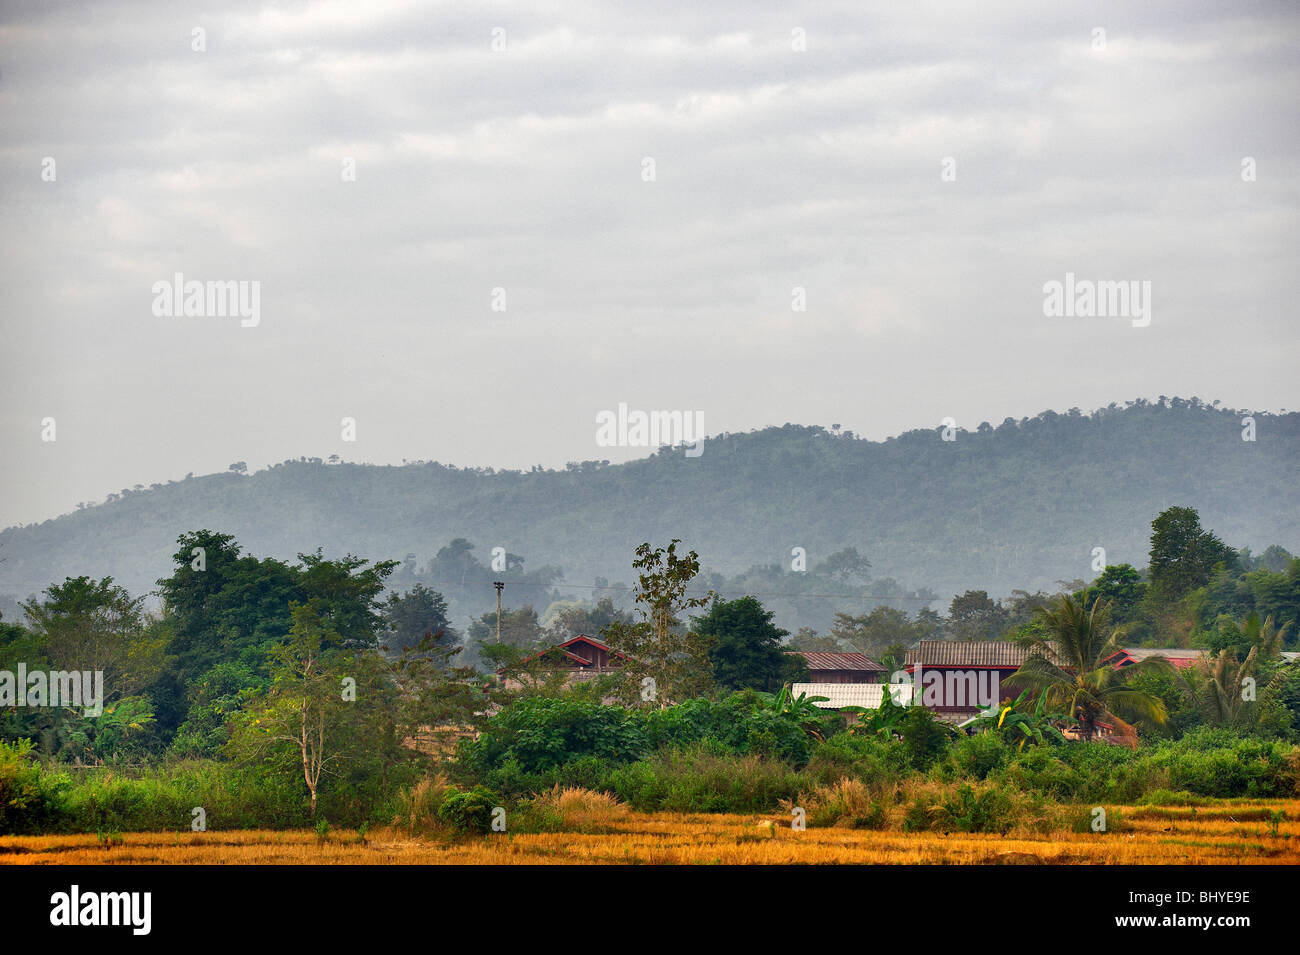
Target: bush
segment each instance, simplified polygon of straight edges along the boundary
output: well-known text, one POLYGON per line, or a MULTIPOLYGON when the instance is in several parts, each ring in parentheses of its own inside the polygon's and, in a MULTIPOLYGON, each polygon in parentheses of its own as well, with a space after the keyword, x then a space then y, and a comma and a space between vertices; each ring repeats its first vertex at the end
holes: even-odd
POLYGON ((908 758, 909 764, 915 769, 923 771, 943 755, 947 748, 949 739, 948 730, 941 726, 932 711, 920 706, 911 706, 898 725, 903 739, 903 746, 908 758))
POLYGON ((1005 766, 1016 752, 1015 748, 1008 745, 999 733, 989 730, 961 738, 949 747, 944 763, 946 776, 984 781, 991 774, 1005 766))
POLYGON ((583 756, 613 761, 633 761, 648 749, 645 735, 631 714, 623 708, 567 698, 528 697, 518 700, 491 718, 486 729, 477 740, 462 742, 459 754, 468 766, 480 773, 498 769, 510 761, 525 774, 549 770, 583 756))
POLYGON ((656 749, 681 749, 700 744, 712 744, 734 754, 752 754, 782 760, 800 769, 809 761, 810 749, 807 735, 794 719, 762 707, 760 698, 752 692, 740 692, 720 701, 693 699, 671 707, 638 712, 648 745, 656 749))
POLYGON ((496 795, 483 786, 477 786, 466 792, 452 790, 447 792, 438 811, 438 818, 451 830, 458 833, 487 833, 491 828, 493 809, 499 805, 500 801, 496 795))
POLYGON ((694 813, 723 812, 743 813, 768 811, 783 799, 793 799, 809 781, 808 777, 779 761, 756 755, 737 756, 703 745, 688 749, 662 752, 652 758, 617 769, 611 774, 610 785, 619 799, 641 811, 664 811, 694 813))
MULTIPOLYGON (((101 769, 86 769, 68 794, 65 829, 87 832, 118 828, 123 831, 176 831, 190 828, 193 807, 204 808, 208 829, 269 828, 298 828, 312 825, 302 780, 294 781, 220 762, 198 761, 175 764, 132 777, 101 769)), ((334 815, 335 804, 329 799, 321 799, 321 811, 334 815)), ((347 818, 349 824, 358 820, 347 818)))
POLYGON ((40 764, 29 757, 34 745, 30 739, 18 739, 14 744, 0 743, 0 835, 20 833, 34 833, 46 831, 59 825, 65 813, 66 792, 70 784, 68 777, 64 774, 44 772, 40 764))
POLYGON ((879 791, 867 786, 861 779, 844 777, 831 786, 818 786, 810 793, 800 795, 798 800, 808 814, 808 823, 814 826, 844 826, 857 829, 883 829, 888 827, 888 800, 879 791))
POLYGON ((906 751, 898 742, 884 740, 870 735, 856 735, 844 731, 831 737, 815 749, 806 771, 821 785, 835 785, 842 777, 853 777, 872 784, 877 784, 899 780, 911 772, 906 751))

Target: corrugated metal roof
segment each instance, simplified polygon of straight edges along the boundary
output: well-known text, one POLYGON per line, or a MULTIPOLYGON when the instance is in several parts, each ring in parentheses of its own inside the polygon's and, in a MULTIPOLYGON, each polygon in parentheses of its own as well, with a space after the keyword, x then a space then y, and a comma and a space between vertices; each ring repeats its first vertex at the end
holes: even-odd
POLYGON ((911 700, 912 688, 911 684, 869 684, 797 683, 792 685, 791 691, 794 696, 803 695, 828 697, 827 701, 813 703, 817 707, 827 709, 837 709, 848 706, 860 706, 873 710, 880 706, 884 692, 888 687, 895 702, 904 705, 911 700))
POLYGON ((1195 659, 1204 655, 1207 651, 1199 649, 1179 648, 1124 648, 1124 652, 1135 660, 1142 660, 1156 656, 1160 656, 1170 659, 1195 659))
POLYGON ((907 651, 906 663, 910 664, 919 663, 923 666, 953 666, 1019 668, 1031 654, 1030 649, 1017 643, 1006 641, 933 641, 921 640, 918 649, 907 651))
POLYGON ((873 672, 884 672, 885 668, 862 653, 850 652, 788 651, 804 657, 810 670, 855 670, 873 672))

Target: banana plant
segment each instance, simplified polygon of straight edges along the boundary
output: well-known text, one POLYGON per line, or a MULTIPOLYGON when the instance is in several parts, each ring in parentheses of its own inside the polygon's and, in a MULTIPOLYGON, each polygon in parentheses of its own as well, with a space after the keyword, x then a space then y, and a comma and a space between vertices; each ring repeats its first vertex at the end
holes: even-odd
MULTIPOLYGON (((1026 743, 1041 745, 1048 740, 1062 743, 1066 742, 1066 738, 1057 725, 1057 721, 1074 721, 1064 714, 1047 712, 1047 690, 1038 696, 1031 714, 1023 711, 1031 696, 1031 690, 1023 690, 1015 701, 1000 709, 997 717, 996 728, 1013 741, 1019 740, 1018 749, 1023 750, 1026 743)), ((986 721, 992 721, 992 715, 982 718, 986 721)))
POLYGON ((887 741, 891 739, 897 734, 899 725, 908 711, 908 707, 895 702, 888 686, 882 694, 880 706, 873 710, 859 706, 847 706, 842 708, 842 712, 858 714, 858 718, 849 728, 850 735, 861 735, 876 736, 887 741))
POLYGON ((810 696, 805 693, 799 693, 796 697, 791 691, 790 684, 786 683, 777 694, 759 693, 760 698, 767 704, 769 710, 777 714, 791 718, 809 736, 820 741, 823 739, 822 728, 822 721, 825 715, 815 704, 821 702, 828 702, 830 698, 823 696, 810 696))

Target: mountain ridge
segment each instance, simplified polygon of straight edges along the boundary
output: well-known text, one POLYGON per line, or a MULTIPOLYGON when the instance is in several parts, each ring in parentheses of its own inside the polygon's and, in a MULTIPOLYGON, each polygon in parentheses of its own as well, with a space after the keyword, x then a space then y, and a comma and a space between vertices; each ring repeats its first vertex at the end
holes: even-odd
POLYGON ((25 597, 68 575, 112 576, 134 593, 148 592, 169 569, 177 535, 201 527, 233 534, 249 553, 286 559, 322 548, 327 556, 426 559, 454 537, 471 540, 485 559, 494 545, 525 557, 529 567, 552 564, 565 570, 557 589, 582 588, 598 577, 630 582, 635 545, 678 537, 699 553, 704 568, 735 575, 754 565, 790 565, 793 547, 805 548, 809 562, 851 545, 872 562, 872 574, 948 595, 974 587, 995 594, 1051 586, 1059 579, 1092 578, 1093 547, 1105 547, 1107 562, 1144 565, 1150 522, 1166 505, 1189 505, 1229 544, 1261 550, 1273 543, 1300 552, 1300 493, 1294 478, 1300 458, 1300 413, 1249 413, 1177 398, 1039 415, 956 432, 945 442, 941 428, 914 430, 878 442, 815 426, 792 424, 708 438, 699 458, 667 449, 624 464, 572 463, 564 470, 502 471, 425 462, 404 465, 328 464, 312 458, 286 462, 246 475, 227 472, 172 481, 42 522, 0 530, 0 594, 25 597), (1254 419, 1255 441, 1242 440, 1245 415, 1254 419))

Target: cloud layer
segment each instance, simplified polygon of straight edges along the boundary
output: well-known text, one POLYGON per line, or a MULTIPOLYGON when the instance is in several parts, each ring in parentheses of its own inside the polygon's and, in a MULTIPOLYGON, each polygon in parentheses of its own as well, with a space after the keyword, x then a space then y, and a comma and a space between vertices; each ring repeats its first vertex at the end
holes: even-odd
POLYGON ((879 437, 953 417, 961 424, 1173 393, 1274 410, 1297 405, 1297 18, 1291 4, 975 4, 817 5, 800 14, 777 4, 499 3, 486 7, 398 2, 193 5, 11 3, 0 16, 0 375, 0 524, 42 519, 125 486, 306 454, 389 463, 419 458, 511 468, 644 453, 595 445, 595 415, 618 405, 700 411, 709 433, 787 422, 834 424, 879 437), (1065 276, 1152 282, 1153 323, 1043 317, 1043 285, 1065 276), (260 281, 263 319, 154 317, 151 286, 180 272, 190 279, 260 281), (357 419, 357 442, 341 441, 341 418, 357 419), (57 421, 57 441, 41 441, 44 418, 57 421), (805 289, 807 311, 792 311, 792 289, 805 289), (505 289, 506 311, 491 310, 495 288, 505 289))

